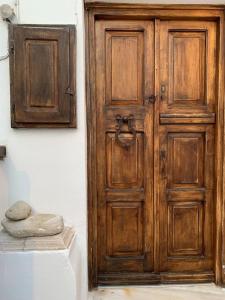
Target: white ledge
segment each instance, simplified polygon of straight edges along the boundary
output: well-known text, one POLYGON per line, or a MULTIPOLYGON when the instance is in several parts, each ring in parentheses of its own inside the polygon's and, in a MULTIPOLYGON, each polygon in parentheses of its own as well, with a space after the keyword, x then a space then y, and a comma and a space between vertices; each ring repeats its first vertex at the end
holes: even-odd
POLYGON ((32 251, 39 250, 37 251, 43 250, 47 251, 52 250, 63 250, 69 248, 71 243, 72 242, 75 235, 75 231, 74 228, 70 227, 65 227, 63 232, 59 234, 51 236, 41 237, 16 238, 15 238, 11 236, 5 231, 4 230, 0 231, 0 251, 5 251, 3 252, 12 251, 32 251))

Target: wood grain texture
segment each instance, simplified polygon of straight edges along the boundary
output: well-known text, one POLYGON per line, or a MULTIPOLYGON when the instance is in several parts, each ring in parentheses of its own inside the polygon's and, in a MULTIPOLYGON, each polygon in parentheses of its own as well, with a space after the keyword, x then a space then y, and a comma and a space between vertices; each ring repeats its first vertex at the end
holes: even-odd
POLYGON ((214 172, 214 154, 215 150, 214 137, 214 128, 210 125, 165 125, 160 128, 161 133, 160 136, 161 139, 160 148, 165 158, 161 162, 161 201, 160 205, 161 209, 161 254, 161 270, 178 272, 182 271, 200 271, 213 270, 214 254, 213 246, 214 214, 215 209, 213 192, 215 183, 215 179, 212 175, 214 172), (168 219, 168 223, 164 221, 168 219))
POLYGON ((106 30, 106 60, 108 64, 106 76, 106 95, 107 99, 106 100, 109 105, 138 104, 142 101, 143 97, 142 92, 142 76, 143 60, 137 58, 143 56, 143 32, 135 32, 127 31, 121 32, 106 30))
POLYGON ((98 7, 113 8, 113 7, 117 8, 126 7, 130 9, 136 9, 139 7, 144 8, 159 9, 164 10, 162 9, 171 10, 177 9, 188 10, 195 10, 199 9, 212 10, 218 9, 223 10, 224 6, 225 5, 218 5, 203 4, 205 5, 199 4, 152 4, 151 1, 147 0, 84 0, 85 7, 88 8, 98 7))
MULTIPOLYGON (((223 130, 223 60, 223 6, 169 6, 114 4, 110 7, 106 4, 87 4, 88 26, 88 42, 90 46, 88 53, 88 97, 89 151, 90 155, 89 168, 89 217, 89 252, 91 256, 89 267, 89 278, 91 287, 101 284, 144 284, 164 282, 203 282, 214 281, 218 284, 222 283, 222 213, 224 198, 221 187, 223 178, 221 163, 223 156, 222 142, 223 130), (117 124, 116 119, 117 115, 135 115, 136 140, 130 147, 124 148, 118 144, 116 138, 117 124), (169 86, 161 99, 162 85, 169 86), (153 104, 148 100, 151 93, 156 96, 153 104)), ((132 140, 132 135, 126 122, 121 125, 121 140, 132 140)))
POLYGON ((223 15, 218 22, 218 26, 220 34, 218 40, 219 38, 219 46, 217 50, 218 60, 218 72, 217 76, 218 80, 217 85, 218 100, 217 109, 217 114, 216 137, 217 137, 216 144, 215 170, 216 174, 216 217, 217 221, 215 225, 215 234, 216 238, 215 247, 215 280, 216 284, 225 284, 224 278, 222 278, 222 274, 224 269, 225 261, 224 253, 225 249, 225 233, 223 225, 225 221, 224 217, 225 199, 224 188, 223 190, 225 177, 223 167, 225 163, 224 150, 224 123, 225 125, 224 118, 225 118, 224 111, 224 67, 224 28, 225 24, 223 15))
POLYGON ((96 177, 97 173, 96 162, 96 109, 95 96, 95 64, 90 63, 95 61, 95 41, 94 37, 95 25, 93 16, 93 12, 87 12, 85 16, 86 36, 85 34, 86 54, 86 94, 87 116, 87 149, 88 147, 87 155, 87 159, 88 187, 87 185, 88 193, 88 267, 88 282, 89 290, 97 286, 97 265, 98 261, 97 252, 97 192, 96 177))
POLYGON ((213 272, 195 273, 191 272, 187 273, 169 273, 163 272, 159 274, 151 273, 133 273, 120 272, 116 273, 111 273, 102 274, 98 276, 98 281, 99 285, 113 286, 124 285, 141 285, 158 284, 162 283, 163 284, 181 284, 186 283, 184 284, 197 283, 202 283, 213 282, 215 279, 213 272))
POLYGON ((11 48, 10 59, 11 81, 11 105, 12 127, 16 128, 23 127, 76 127, 75 102, 75 97, 76 93, 75 86, 75 28, 72 26, 52 26, 14 25, 10 25, 10 42, 11 48))
POLYGON ((161 113, 177 113, 182 112, 201 113, 209 113, 215 111, 215 105, 216 83, 215 79, 216 73, 216 56, 215 52, 216 38, 216 24, 212 22, 208 22, 180 21, 166 21, 161 23, 160 47, 161 63, 160 73, 161 83, 161 105, 160 109, 161 113))
POLYGON ((99 272, 110 270, 141 271, 145 268, 152 269, 153 233, 151 224, 153 218, 152 205, 152 167, 146 168, 146 165, 153 166, 153 159, 152 120, 145 108, 145 98, 144 91, 153 93, 153 74, 149 67, 153 60, 153 48, 148 48, 153 42, 153 23, 138 21, 99 21, 96 25, 96 78, 97 112, 98 116, 97 123, 98 130, 97 135, 97 153, 98 210, 98 258, 99 272), (134 116, 133 125, 136 131, 138 126, 139 130, 135 137, 125 121, 119 126, 117 120, 118 115, 123 117, 134 116), (120 140, 133 140, 133 144, 128 147, 122 147, 116 138, 116 132, 121 125, 120 140), (135 192, 136 204, 132 199, 135 192), (129 110, 130 104, 135 105, 129 110), (148 51, 149 55, 142 55, 148 51), (118 249, 128 249, 123 251, 118 249), (134 76, 130 74, 134 72, 134 76), (144 74, 146 79, 144 82, 144 74))

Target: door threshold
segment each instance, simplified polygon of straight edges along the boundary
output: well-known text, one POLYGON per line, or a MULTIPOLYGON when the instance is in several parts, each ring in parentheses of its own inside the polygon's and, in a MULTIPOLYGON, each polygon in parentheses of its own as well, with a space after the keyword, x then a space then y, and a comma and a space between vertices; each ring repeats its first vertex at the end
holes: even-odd
POLYGON ((210 272, 195 273, 191 272, 183 273, 185 272, 179 273, 169 273, 165 272, 159 273, 103 273, 98 276, 98 285, 103 286, 112 286, 119 285, 117 286, 126 285, 144 285, 165 284, 184 284, 203 283, 207 283, 214 282, 215 278, 214 273, 209 271, 210 272))

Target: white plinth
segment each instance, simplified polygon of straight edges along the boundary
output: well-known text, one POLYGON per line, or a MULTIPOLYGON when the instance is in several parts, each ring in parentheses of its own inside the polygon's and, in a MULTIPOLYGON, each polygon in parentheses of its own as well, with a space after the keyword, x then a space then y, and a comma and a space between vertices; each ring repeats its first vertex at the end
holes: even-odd
POLYGON ((77 272, 76 264, 80 265, 75 244, 76 240, 74 236, 68 248, 61 250, 36 250, 0 251, 0 300, 81 300, 77 291, 77 272))

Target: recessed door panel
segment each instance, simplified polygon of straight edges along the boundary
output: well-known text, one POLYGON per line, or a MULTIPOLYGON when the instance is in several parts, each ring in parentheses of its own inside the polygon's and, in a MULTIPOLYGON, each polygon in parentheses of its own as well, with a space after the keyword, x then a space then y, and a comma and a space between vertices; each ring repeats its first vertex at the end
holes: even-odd
POLYGON ((121 105, 140 104, 143 100, 142 78, 143 74, 143 71, 144 31, 115 31, 109 29, 106 33, 106 59, 107 63, 106 70, 106 91, 107 103, 113 105, 121 105))
MULTIPOLYGON (((116 141, 116 137, 114 133, 108 133, 107 138, 107 186, 110 188, 139 188, 143 187, 143 168, 144 170, 143 161, 144 148, 143 137, 142 133, 137 135, 134 142, 131 146, 127 147, 123 147, 116 141)), ((130 141, 134 138, 130 133, 122 133, 120 138, 125 141, 130 141)))
POLYGON ((58 47, 56 41, 40 41, 26 40, 25 44, 26 58, 26 66, 27 70, 26 85, 28 90, 27 95, 27 110, 35 111, 35 108, 42 109, 48 108, 57 111, 56 105, 58 105, 58 94, 57 79, 58 75, 56 71, 56 67, 57 63, 56 60, 58 55, 57 51, 58 47), (49 83, 49 87, 47 84, 42 94, 40 92, 42 89, 43 81, 49 83), (41 57, 43 58, 42 65, 38 59, 41 57), (45 68, 42 66, 45 65, 45 68))
POLYGON ((143 253, 143 228, 142 224, 143 214, 142 203, 131 203, 127 200, 126 203, 116 202, 108 204, 107 211, 107 224, 108 228, 107 243, 108 248, 107 255, 114 257, 141 256, 143 253))
POLYGON ((185 200, 181 202, 172 201, 168 203, 168 233, 169 231, 168 240, 168 258, 187 256, 200 255, 204 255, 204 251, 203 247, 204 239, 203 231, 204 221, 204 203, 196 201, 191 202, 185 200))
POLYGON ((160 82, 161 104, 160 113, 182 113, 211 112, 215 110, 216 84, 215 78, 216 74, 216 54, 215 50, 216 40, 216 24, 213 22, 175 21, 165 21, 160 23, 160 82))
POLYGON ((203 187, 204 183, 204 153, 205 135, 201 133, 178 133, 169 133, 168 136, 168 188, 178 188, 203 187))
POLYGON ((170 74, 169 83, 169 97, 168 102, 170 106, 183 105, 188 105, 199 106, 205 104, 205 91, 206 53, 207 40, 206 32, 180 32, 173 31, 169 33, 169 70, 170 74))

